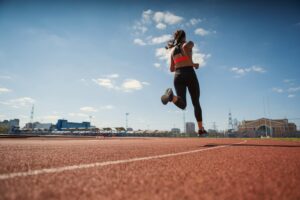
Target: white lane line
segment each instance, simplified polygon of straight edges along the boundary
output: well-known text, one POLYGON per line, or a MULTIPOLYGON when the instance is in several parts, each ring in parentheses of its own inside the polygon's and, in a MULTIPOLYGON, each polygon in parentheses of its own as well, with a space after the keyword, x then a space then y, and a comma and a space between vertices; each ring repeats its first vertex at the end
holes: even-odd
POLYGON ((242 142, 236 143, 228 145, 225 145, 214 147, 202 149, 189 151, 174 153, 159 155, 144 157, 127 159, 123 160, 109 161, 92 163, 88 164, 83 164, 67 166, 54 168, 48 168, 35 170, 31 170, 26 172, 19 172, 3 174, 0 175, 0 180, 4 180, 13 178, 18 177, 23 177, 36 175, 43 174, 55 173, 80 169, 90 168, 97 167, 101 167, 110 165, 114 165, 118 164, 127 163, 145 160, 149 160, 163 158, 176 156, 194 153, 216 149, 218 149, 226 147, 233 145, 240 144, 247 142, 247 139, 242 142))

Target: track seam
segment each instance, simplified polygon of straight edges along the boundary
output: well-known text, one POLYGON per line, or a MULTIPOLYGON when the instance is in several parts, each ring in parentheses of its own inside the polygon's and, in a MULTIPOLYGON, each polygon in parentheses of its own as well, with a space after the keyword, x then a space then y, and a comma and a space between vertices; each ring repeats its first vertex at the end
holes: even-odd
POLYGON ((90 168, 107 166, 109 165, 113 165, 125 163, 135 162, 137 161, 150 160, 163 158, 176 156, 194 153, 216 149, 224 148, 233 145, 245 143, 248 141, 246 140, 245 140, 241 142, 228 145, 225 145, 214 147, 202 149, 175 153, 166 154, 153 156, 144 157, 127 159, 123 160, 109 161, 92 163, 88 164, 83 164, 67 166, 54 168, 48 168, 35 170, 31 170, 26 172, 18 172, 3 174, 0 175, 0 180, 13 179, 11 178, 20 177, 24 177, 37 175, 42 174, 57 173, 65 171, 69 171, 73 170, 90 168))

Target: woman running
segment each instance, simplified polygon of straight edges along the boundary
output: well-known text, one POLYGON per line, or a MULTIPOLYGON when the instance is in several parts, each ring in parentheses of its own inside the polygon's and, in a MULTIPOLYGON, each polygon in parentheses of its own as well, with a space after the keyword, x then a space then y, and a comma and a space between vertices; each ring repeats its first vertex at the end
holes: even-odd
POLYGON ((194 45, 193 41, 186 42, 186 36, 184 30, 177 30, 173 36, 174 38, 168 42, 167 49, 171 49, 170 64, 170 71, 173 72, 175 71, 174 84, 177 96, 174 95, 172 89, 168 88, 165 93, 161 98, 162 103, 165 105, 169 102, 173 102, 176 106, 182 109, 186 109, 186 90, 188 89, 191 97, 194 108, 194 113, 199 127, 198 133, 200 136, 207 133, 203 127, 202 118, 202 111, 199 100, 200 94, 200 90, 198 80, 194 68, 198 69, 199 65, 198 63, 193 63, 192 56, 192 49, 194 45))

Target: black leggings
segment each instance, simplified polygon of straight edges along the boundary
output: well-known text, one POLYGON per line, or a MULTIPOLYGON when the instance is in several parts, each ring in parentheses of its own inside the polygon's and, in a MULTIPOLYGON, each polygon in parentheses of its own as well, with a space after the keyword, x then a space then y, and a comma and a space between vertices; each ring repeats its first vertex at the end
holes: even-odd
POLYGON ((186 101, 186 89, 188 88, 192 101, 194 108, 194 112, 197 122, 202 122, 202 111, 199 100, 200 94, 200 89, 197 77, 193 67, 181 67, 183 68, 178 68, 175 73, 174 84, 178 99, 175 103, 176 106, 182 109, 185 109, 187 104, 186 101))

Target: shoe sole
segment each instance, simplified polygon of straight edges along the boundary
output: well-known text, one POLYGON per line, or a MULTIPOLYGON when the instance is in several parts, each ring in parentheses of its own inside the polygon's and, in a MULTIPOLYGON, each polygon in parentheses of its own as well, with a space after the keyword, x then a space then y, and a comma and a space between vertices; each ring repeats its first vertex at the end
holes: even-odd
POLYGON ((165 96, 168 96, 168 100, 170 103, 171 101, 169 98, 172 94, 172 97, 174 95, 172 89, 170 88, 168 88, 165 94, 165 96), (170 96, 170 94, 171 94, 171 95, 170 96))
POLYGON ((161 98, 161 102, 165 105, 169 102, 164 99, 168 98, 164 95, 162 95, 161 98))

